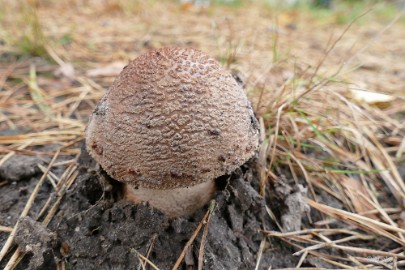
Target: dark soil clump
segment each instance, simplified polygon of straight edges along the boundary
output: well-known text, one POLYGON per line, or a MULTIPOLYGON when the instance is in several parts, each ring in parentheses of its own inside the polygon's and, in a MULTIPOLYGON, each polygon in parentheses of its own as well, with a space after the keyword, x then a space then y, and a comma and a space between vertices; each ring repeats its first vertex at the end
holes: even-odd
POLYGON ((20 248, 23 253, 32 254, 30 258, 28 268, 31 269, 43 269, 43 267, 56 266, 53 254, 53 249, 57 247, 57 237, 55 233, 46 228, 40 223, 35 221, 28 217, 24 217, 19 220, 19 225, 16 233, 15 242, 20 248))
MULTIPOLYGON (((61 240, 69 246, 71 251, 65 258, 70 266, 75 269, 136 269, 140 263, 139 254, 146 256, 149 250, 149 259, 161 269, 171 269, 185 246, 208 209, 202 209, 189 217, 170 220, 157 210, 151 208, 147 205, 134 205, 120 199, 120 185, 102 174, 104 189, 100 185, 99 175, 93 164, 88 163, 88 157, 82 157, 81 164, 88 164, 87 168, 83 168, 83 172, 77 181, 76 186, 68 196, 50 227, 55 229, 61 240)), ((270 228, 270 223, 265 220, 265 211, 264 202, 257 192, 251 187, 250 183, 245 181, 242 171, 224 180, 229 182, 226 188, 217 194, 216 201, 217 205, 210 222, 209 231, 205 245, 204 265, 206 269, 249 269, 254 268, 256 261, 256 255, 263 236, 260 231, 266 223, 270 228)), ((197 265, 198 253, 201 242, 201 232, 187 255, 186 264, 197 265)), ((251 173, 248 169, 246 173, 251 173)))
MULTIPOLYGON (((127 202, 121 198, 121 184, 111 179, 98 169, 94 161, 86 154, 82 154, 80 161, 80 174, 75 183, 65 196, 55 216, 47 228, 31 219, 24 219, 22 227, 18 230, 15 242, 27 255, 19 265, 19 269, 53 269, 57 263, 63 260, 68 269, 139 269, 141 261, 140 254, 146 257, 161 269, 171 269, 206 213, 208 205, 189 217, 170 219, 158 211, 145 204, 135 205, 127 202)), ((257 181, 252 170, 254 163, 246 165, 229 177, 221 177, 218 184, 223 189, 217 193, 215 200, 216 206, 210 220, 204 252, 204 269, 255 269, 260 245, 265 236, 262 231, 275 229, 266 211, 264 201, 257 191, 257 181)), ((267 269, 270 265, 276 268, 294 265, 298 260, 291 256, 292 250, 286 249, 283 244, 271 242, 271 247, 265 246, 259 269, 267 269)), ((186 255, 179 269, 186 269, 191 266, 197 267, 200 247, 202 240, 202 228, 186 255)), ((0 267, 5 267, 2 261, 0 267)))

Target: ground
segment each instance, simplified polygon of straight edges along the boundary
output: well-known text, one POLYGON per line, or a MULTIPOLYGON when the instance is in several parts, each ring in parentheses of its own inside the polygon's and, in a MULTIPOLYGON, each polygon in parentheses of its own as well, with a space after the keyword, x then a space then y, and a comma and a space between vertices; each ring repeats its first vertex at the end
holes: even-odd
POLYGON ((405 191, 405 74, 404 21, 399 1, 333 1, 332 9, 320 9, 307 4, 298 7, 274 6, 265 1, 212 1, 208 6, 174 1, 55 1, 14 1, 0 0, 0 143, 0 267, 7 269, 276 269, 284 268, 369 269, 400 269, 404 267, 405 221, 404 203, 405 191), (214 57, 242 83, 253 106, 261 127, 261 145, 255 156, 231 175, 217 179, 220 190, 210 204, 189 217, 170 219, 147 205, 133 205, 123 200, 119 183, 105 175, 84 150, 83 132, 89 116, 100 98, 127 62, 150 49, 165 46, 195 47, 214 57))

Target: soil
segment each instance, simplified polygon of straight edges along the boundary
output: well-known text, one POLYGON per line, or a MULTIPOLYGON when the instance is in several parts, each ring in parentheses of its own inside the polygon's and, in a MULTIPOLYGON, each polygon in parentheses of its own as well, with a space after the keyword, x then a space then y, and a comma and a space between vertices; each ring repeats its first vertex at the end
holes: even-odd
MULTIPOLYGON (((26 255, 17 269, 55 269, 57 263, 63 260, 68 269, 140 269, 139 253, 146 257, 161 269, 171 269, 207 211, 207 206, 188 217, 169 219, 163 214, 145 204, 135 205, 127 202, 121 198, 121 184, 109 178, 102 172, 88 154, 83 151, 79 160, 80 174, 71 189, 67 193, 52 221, 47 228, 35 220, 42 206, 54 188, 47 182, 42 186, 28 217, 21 219, 14 242, 26 255)), ((260 245, 264 237, 262 230, 275 230, 276 226, 267 215, 264 201, 258 193, 258 183, 254 170, 256 161, 252 160, 236 171, 233 175, 219 178, 217 182, 220 189, 215 198, 216 206, 210 221, 204 251, 204 269, 255 269, 260 245)), ((43 157, 15 155, 0 167, 0 176, 10 183, 0 187, 0 218, 5 226, 13 227, 41 173, 33 165, 43 161, 43 157)), ((281 216, 282 224, 285 230, 293 230, 300 227, 302 216, 307 212, 304 198, 306 190, 301 186, 292 188, 285 183, 274 187, 275 212, 281 216)), ((259 269, 295 266, 299 259, 290 255, 295 251, 281 243, 273 240, 264 249, 259 269)), ((190 266, 197 267, 199 250, 202 240, 202 229, 185 256, 180 269, 186 269, 190 266)), ((0 245, 3 245, 9 234, 0 233, 0 245)), ((6 258, 0 265, 5 266, 6 258)), ((59 168, 60 175, 64 168, 59 168)))

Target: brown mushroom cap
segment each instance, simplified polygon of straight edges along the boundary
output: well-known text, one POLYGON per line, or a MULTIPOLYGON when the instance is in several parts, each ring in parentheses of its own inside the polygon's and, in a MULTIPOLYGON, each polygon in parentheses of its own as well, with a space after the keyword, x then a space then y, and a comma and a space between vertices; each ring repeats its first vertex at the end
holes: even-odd
POLYGON ((216 61, 200 51, 183 48, 164 48, 151 51, 139 57, 126 66, 97 106, 90 119, 86 132, 86 148, 92 156, 112 178, 131 185, 153 189, 170 189, 178 187, 186 187, 207 181, 231 172, 248 160, 254 153, 258 146, 258 126, 251 106, 243 90, 228 71, 224 70, 216 61))

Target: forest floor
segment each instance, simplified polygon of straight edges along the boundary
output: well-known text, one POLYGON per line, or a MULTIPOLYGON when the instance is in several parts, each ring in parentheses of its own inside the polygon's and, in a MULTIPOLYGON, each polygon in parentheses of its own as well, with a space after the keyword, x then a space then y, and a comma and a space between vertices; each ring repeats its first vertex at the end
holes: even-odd
POLYGON ((11 269, 284 269, 402 269, 405 265, 405 66, 405 21, 399 8, 388 1, 358 1, 354 4, 340 3, 329 10, 306 6, 298 8, 274 8, 261 1, 218 1, 205 7, 171 1, 124 1, 116 0, 94 1, 0 1, 0 268, 11 269), (165 46, 193 47, 210 55, 241 80, 260 122, 262 142, 256 156, 227 179, 217 179, 221 189, 211 204, 189 217, 170 219, 146 205, 133 205, 121 199, 121 185, 99 172, 93 160, 82 150, 87 121, 98 101, 128 61, 151 49, 165 46))

